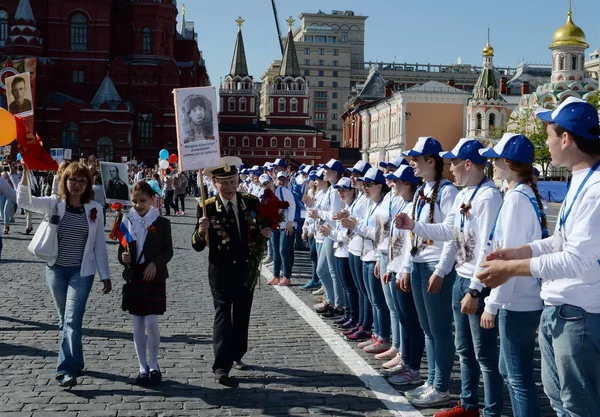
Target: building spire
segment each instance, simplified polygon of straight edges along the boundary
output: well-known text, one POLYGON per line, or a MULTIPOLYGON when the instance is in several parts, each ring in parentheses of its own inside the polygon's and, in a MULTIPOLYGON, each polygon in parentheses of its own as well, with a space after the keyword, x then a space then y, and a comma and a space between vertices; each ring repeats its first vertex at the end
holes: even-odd
POLYGON ((249 75, 248 70, 243 39, 242 32, 242 28, 244 21, 241 16, 235 20, 238 26, 238 30, 236 43, 233 56, 229 75, 233 77, 236 76, 245 77, 249 75))
POLYGON ((181 34, 185 37, 186 24, 185 19, 185 4, 183 4, 182 7, 182 19, 181 34))
POLYGON ((279 75, 283 77, 290 76, 294 78, 301 76, 295 44, 293 37, 292 26, 295 21, 291 16, 285 21, 288 23, 289 27, 287 40, 283 58, 279 75))

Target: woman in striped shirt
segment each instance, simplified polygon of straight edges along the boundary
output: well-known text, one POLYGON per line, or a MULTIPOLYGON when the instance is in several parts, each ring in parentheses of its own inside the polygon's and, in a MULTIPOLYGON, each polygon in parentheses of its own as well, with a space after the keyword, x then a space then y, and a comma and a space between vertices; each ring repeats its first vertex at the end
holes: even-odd
POLYGON ((104 234, 104 223, 100 204, 93 200, 93 190, 92 177, 88 168, 78 163, 71 163, 64 171, 60 178, 58 195, 48 197, 29 197, 28 186, 28 176, 24 175, 23 180, 17 189, 17 204, 24 209, 43 214, 53 222, 58 223, 58 258, 49 261, 46 267, 46 279, 58 313, 61 340, 58 357, 56 375, 59 386, 71 388, 77 384, 77 378, 84 368, 84 362, 82 344, 82 322, 87 300, 93 284, 94 274, 98 271, 103 283, 103 293, 108 294, 112 288, 110 278, 106 242, 104 234))

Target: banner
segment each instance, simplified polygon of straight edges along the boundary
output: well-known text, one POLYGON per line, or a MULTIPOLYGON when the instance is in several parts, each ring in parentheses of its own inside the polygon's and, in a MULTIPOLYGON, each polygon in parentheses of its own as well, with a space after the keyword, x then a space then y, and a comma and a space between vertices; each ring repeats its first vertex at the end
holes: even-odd
POLYGON ((59 164, 63 162, 64 158, 64 149, 62 148, 51 148, 50 150, 50 154, 53 159, 59 164))
POLYGON ((218 126, 216 87, 193 87, 195 88, 174 89, 174 98, 180 171, 191 171, 220 165, 220 148, 218 126))

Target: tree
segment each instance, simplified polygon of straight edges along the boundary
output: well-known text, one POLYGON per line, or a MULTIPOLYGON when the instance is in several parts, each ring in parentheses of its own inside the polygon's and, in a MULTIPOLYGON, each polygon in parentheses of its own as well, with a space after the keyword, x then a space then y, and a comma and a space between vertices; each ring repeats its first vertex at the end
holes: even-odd
POLYGON ((587 97, 587 102, 593 105, 600 111, 600 90, 597 91, 591 94, 587 97))
POLYGON ((528 137, 534 145, 535 153, 534 163, 539 164, 542 168, 542 177, 547 177, 549 167, 551 161, 549 149, 546 144, 547 136, 546 128, 544 122, 535 116, 535 109, 531 107, 521 107, 518 113, 513 112, 508 123, 507 130, 512 133, 521 134, 528 137))

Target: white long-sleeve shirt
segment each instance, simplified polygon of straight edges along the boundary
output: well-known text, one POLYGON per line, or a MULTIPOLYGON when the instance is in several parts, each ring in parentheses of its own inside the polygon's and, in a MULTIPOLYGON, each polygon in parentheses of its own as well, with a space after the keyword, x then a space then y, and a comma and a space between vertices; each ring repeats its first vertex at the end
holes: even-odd
MULTIPOLYGON (((542 231, 539 219, 531 199, 535 199, 535 195, 528 184, 520 184, 505 194, 505 200, 499 213, 495 228, 491 246, 487 251, 493 251, 501 249, 518 247, 541 238, 542 231)), ((540 285, 539 280, 528 277, 515 276, 502 285, 492 290, 490 294, 485 300, 485 312, 496 315, 500 308, 513 311, 534 311, 542 309, 543 305, 540 296, 540 285)))
MULTIPOLYGON (((365 218, 367 212, 373 203, 372 200, 368 199, 363 192, 360 192, 348 209, 351 218, 355 218, 358 220, 365 218)), ((363 242, 363 238, 352 231, 349 231, 349 237, 348 250, 352 255, 360 257, 362 254, 363 242)))
POLYGON ((543 279, 541 297, 547 305, 559 305, 568 304, 580 307, 590 313, 600 313, 600 177, 600 171, 593 172, 575 201, 574 197, 590 169, 574 171, 570 187, 560 212, 554 235, 547 239, 533 241, 530 245, 532 250, 531 271, 532 275, 543 279), (562 228, 560 226, 560 218, 565 215, 570 207, 571 211, 562 228))
POLYGON ((333 188, 333 183, 327 191, 322 203, 317 211, 319 218, 324 222, 328 224, 333 228, 336 228, 335 221, 332 217, 337 214, 344 208, 345 204, 341 199, 337 190, 333 188))
MULTIPOLYGON (((338 258, 348 258, 349 254, 348 247, 349 237, 347 229, 343 228, 339 219, 336 223, 336 228, 331 231, 331 236, 334 241, 334 256, 338 258)), ((346 204, 345 208, 347 211, 350 207, 346 204)))
MULTIPOLYGON (((316 195, 315 199, 316 201, 315 208, 318 214, 321 209, 327 205, 327 201, 331 187, 326 190, 319 190, 316 195)), ((314 224, 314 236, 317 243, 324 243, 325 236, 320 232, 320 227, 323 223, 323 221, 320 217, 313 220, 314 224)))
POLYGON ((279 229, 284 229, 289 221, 290 222, 294 223, 296 206, 295 200, 291 191, 287 187, 278 186, 274 192, 280 201, 285 201, 289 203, 289 207, 286 209, 284 211, 285 220, 279 224, 279 229))
POLYGON ((368 208, 365 217, 361 219, 357 219, 358 221, 354 227, 353 232, 362 237, 362 251, 361 258, 363 262, 375 262, 377 259, 377 254, 376 252, 377 248, 375 240, 376 239, 377 225, 376 212, 382 205, 384 201, 384 196, 378 203, 372 202, 371 206, 368 208))
POLYGON ((386 194, 382 203, 375 212, 376 220, 376 232, 375 241, 377 253, 377 258, 379 259, 387 254, 389 242, 390 226, 390 219, 393 217, 397 210, 397 205, 403 200, 399 197, 395 197, 391 191, 386 194))
MULTIPOLYGON (((416 256, 411 256, 403 266, 403 273, 410 273, 412 269, 411 262, 420 263, 437 262, 434 273, 442 278, 452 271, 455 261, 455 245, 453 241, 439 241, 434 240, 432 245, 426 244, 427 239, 419 238, 415 233, 415 237, 411 239, 411 245, 415 245, 419 248, 416 256)), ((452 217, 448 220, 449 224, 454 224, 454 214, 453 207, 458 191, 449 181, 444 179, 441 182, 438 194, 440 195, 434 205, 434 223, 441 223, 445 221, 447 217, 452 217)), ((425 203, 422 207, 420 217, 418 206, 415 212, 415 221, 429 221, 430 207, 430 203, 425 203)), ((431 197, 435 181, 425 183, 423 191, 426 197, 431 197)), ((418 205, 421 200, 417 192, 413 203, 418 205)))
POLYGON ((454 216, 447 216, 443 223, 430 224, 423 220, 416 222, 413 231, 418 236, 436 241, 454 241, 456 248, 456 272, 460 277, 473 280, 470 287, 480 290, 485 286, 474 276, 483 269, 480 266, 484 257, 488 239, 495 220, 502 205, 502 196, 493 181, 486 181, 477 191, 477 185, 463 188, 458 194, 453 205, 454 216), (463 204, 467 205, 476 190, 468 215, 461 213, 463 204), (461 233, 461 222, 463 225, 461 233))
MULTIPOLYGON (((391 225, 388 249, 387 253, 388 257, 387 272, 392 272, 397 274, 397 278, 400 278, 400 274, 403 272, 402 267, 404 263, 409 261, 410 257, 410 231, 398 229, 392 223, 391 225)), ((396 213, 392 213, 394 218, 396 214, 403 213, 409 214, 412 210, 412 200, 410 201, 403 201, 397 205, 396 213)))

